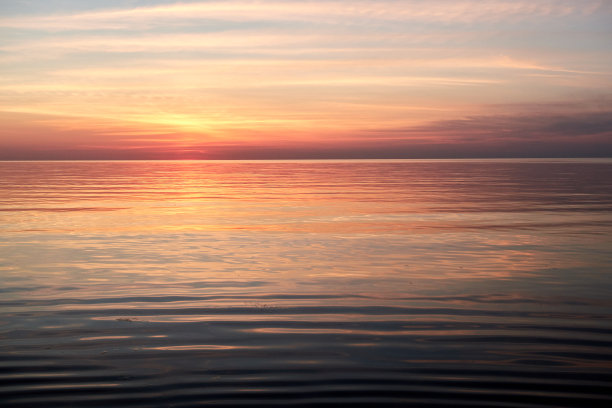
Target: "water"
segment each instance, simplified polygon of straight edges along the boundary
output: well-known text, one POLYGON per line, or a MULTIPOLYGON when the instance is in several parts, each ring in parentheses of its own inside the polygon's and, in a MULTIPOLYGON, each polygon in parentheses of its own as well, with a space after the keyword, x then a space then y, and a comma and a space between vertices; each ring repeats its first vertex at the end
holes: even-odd
POLYGON ((5 407, 189 407, 210 404, 225 406, 357 406, 480 407, 591 407, 612 405, 612 160, 576 160, 217 162, 0 162, 0 403, 5 407))

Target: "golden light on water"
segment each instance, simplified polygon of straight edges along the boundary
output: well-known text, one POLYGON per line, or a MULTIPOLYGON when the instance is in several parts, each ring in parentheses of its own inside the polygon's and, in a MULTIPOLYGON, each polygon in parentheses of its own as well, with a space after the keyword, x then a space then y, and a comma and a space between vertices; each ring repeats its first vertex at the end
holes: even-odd
POLYGON ((581 407, 608 400, 610 294, 611 198, 609 181, 612 163, 609 159, 511 160, 111 161, 42 161, 0 162, 0 294, 0 357, 0 400, 32 408, 67 405, 157 406, 242 401, 266 405, 270 402, 294 405, 324 394, 328 405, 348 406, 360 395, 381 405, 418 405, 425 399, 443 408, 457 405, 452 396, 469 384, 461 400, 478 406, 483 400, 519 408, 532 403, 536 390, 541 402, 567 401, 568 392, 581 407), (563 385, 550 387, 562 375, 563 385))

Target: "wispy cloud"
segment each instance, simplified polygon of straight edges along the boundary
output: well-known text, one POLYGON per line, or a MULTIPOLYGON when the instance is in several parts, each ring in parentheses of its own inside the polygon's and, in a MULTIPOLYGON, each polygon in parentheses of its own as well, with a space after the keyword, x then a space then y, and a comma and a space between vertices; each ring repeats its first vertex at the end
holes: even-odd
MULTIPOLYGON (((604 156, 612 153, 612 110, 600 110, 560 114, 553 111, 546 113, 469 116, 461 119, 440 120, 419 126, 370 130, 364 129, 346 130, 342 132, 318 129, 314 134, 311 129, 294 127, 292 137, 287 137, 286 129, 272 127, 248 130, 227 122, 223 134, 233 134, 234 138, 220 137, 215 134, 188 133, 159 122, 156 129, 144 129, 136 122, 76 120, 46 115, 21 115, 24 125, 19 129, 10 128, 6 131, 21 135, 20 142, 6 147, 0 157, 41 158, 68 158, 76 156, 83 158, 225 158, 248 159, 266 158, 348 157, 363 158, 383 157, 408 158, 428 157, 521 156, 604 156), (41 143, 35 135, 52 124, 57 130, 53 138, 41 143), (91 134, 92 138, 84 139, 80 136, 85 130, 91 134)), ((0 112, 0 118, 15 115, 0 112)))
POLYGON ((355 143, 355 151, 376 148, 376 142, 391 146, 460 144, 525 143, 532 139, 552 144, 556 140, 604 138, 608 123, 593 110, 578 105, 564 111, 545 108, 524 114, 531 107, 612 94, 611 45, 607 38, 612 31, 606 23, 612 16, 612 2, 601 0, 355 0, 273 1, 223 0, 179 2, 158 0, 156 6, 38 14, 34 8, 29 14, 0 17, 0 102, 12 132, 0 134, 0 145, 7 148, 20 140, 19 129, 32 140, 68 147, 113 149, 113 144, 135 150, 152 149, 178 149, 205 150, 202 144, 216 143, 218 154, 242 146, 266 146, 271 152, 276 144, 305 145, 336 149, 355 143), (36 129, 29 127, 26 117, 36 117, 36 129))
POLYGON ((459 119, 435 121, 424 125, 397 129, 378 130, 378 134, 388 138, 391 134, 399 134, 403 135, 400 139, 413 135, 418 135, 422 137, 432 137, 443 141, 497 144, 504 142, 544 142, 552 140, 558 142, 565 141, 576 142, 598 136, 602 141, 608 140, 612 149, 612 110, 603 111, 578 111, 562 114, 552 112, 544 113, 471 116, 459 119))
POLYGON ((331 23, 341 21, 345 24, 351 20, 364 21, 416 21, 446 23, 472 23, 476 21, 486 21, 492 23, 510 19, 542 17, 557 17, 577 13, 584 15, 589 15, 607 7, 606 1, 591 1, 577 2, 569 0, 542 0, 537 2, 520 0, 452 0, 434 1, 416 0, 394 1, 385 0, 327 1, 243 1, 218 1, 198 3, 189 3, 127 9, 105 10, 73 14, 6 18, 0 21, 0 27, 45 30, 86 30, 141 29, 170 24, 188 24, 194 20, 211 19, 240 22, 251 21, 313 21, 321 23, 331 23))

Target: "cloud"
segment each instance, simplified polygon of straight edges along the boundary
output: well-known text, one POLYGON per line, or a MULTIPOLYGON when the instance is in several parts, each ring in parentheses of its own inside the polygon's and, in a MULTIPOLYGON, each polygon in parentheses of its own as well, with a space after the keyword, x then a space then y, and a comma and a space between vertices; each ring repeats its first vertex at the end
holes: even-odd
POLYGON ((197 20, 218 20, 240 22, 267 21, 307 21, 319 24, 326 23, 376 21, 394 21, 469 24, 477 21, 491 23, 538 17, 559 17, 572 14, 589 15, 607 9, 606 1, 541 0, 537 2, 520 0, 443 0, 439 1, 419 0, 392 1, 388 0, 322 1, 216 1, 197 3, 182 3, 158 6, 126 9, 102 10, 73 14, 5 18, 0 21, 0 27, 53 31, 86 30, 146 29, 163 25, 184 25, 197 20))
MULTIPOLYGON (((560 114, 550 113, 474 116, 459 119, 435 121, 421 126, 391 129, 383 129, 371 132, 383 142, 398 143, 417 139, 425 143, 442 144, 453 144, 463 149, 476 146, 486 147, 519 146, 527 147, 535 145, 547 146, 552 150, 558 150, 564 146, 581 146, 586 147, 591 145, 606 146, 605 150, 609 155, 612 150, 612 111, 597 111, 595 112, 579 112, 560 114)), ((566 150, 567 155, 572 155, 572 150, 566 150)), ((598 151, 594 150, 590 153, 596 155, 598 151)))
POLYGON ((249 156, 253 152, 289 152, 293 155, 369 155, 433 156, 504 152, 521 145, 564 146, 584 142, 586 146, 605 145, 609 132, 608 110, 576 105, 562 109, 535 105, 544 100, 558 103, 576 96, 586 97, 611 91, 609 28, 603 25, 612 13, 612 2, 593 0, 427 0, 285 1, 213 0, 131 8, 106 9, 50 15, 26 15, 0 18, 0 102, 9 112, 5 128, 11 125, 11 136, 0 135, 6 146, 19 138, 20 127, 42 143, 53 142, 53 134, 81 144, 63 147, 111 151, 113 146, 90 142, 99 139, 137 151, 163 149, 249 156), (24 120, 7 123, 20 113, 57 117, 38 121, 35 130, 24 120), (186 136, 200 135, 209 144, 212 137, 228 142, 206 147, 186 136), (170 135, 165 142, 147 139, 161 133, 170 135), (300 147, 287 141, 301 142, 304 153, 297 153, 300 147), (182 140, 175 148, 171 139, 182 140))
POLYGON ((287 159, 310 158, 450 158, 473 157, 595 157, 612 155, 612 110, 560 114, 553 112, 533 114, 468 116, 462 119, 433 121, 425 125, 372 130, 358 129, 315 129, 315 133, 309 130, 296 127, 288 134, 288 129, 269 127, 237 127, 228 122, 220 132, 233 137, 221 137, 176 131, 175 127, 159 124, 150 132, 136 123, 103 121, 94 126, 86 119, 75 122, 71 118, 23 115, 23 123, 30 122, 28 126, 16 126, 12 131, 21 143, 10 143, 3 147, 1 158, 92 158, 111 159, 115 158, 134 159, 180 158, 203 159, 287 159), (50 139, 45 142, 36 142, 36 136, 45 130, 50 139), (47 128, 50 123, 56 127, 54 131, 47 128), (82 138, 84 131, 89 137, 82 138))
POLYGON ((195 33, 149 34, 112 36, 106 35, 94 35, 74 37, 42 38, 5 45, 1 49, 7 52, 21 52, 66 53, 89 52, 120 53, 130 53, 145 52, 156 53, 201 50, 230 49, 238 47, 244 49, 255 47, 286 46, 284 47, 303 45, 313 41, 322 42, 321 35, 292 33, 290 36, 280 32, 268 33, 256 31, 252 32, 245 32, 215 33, 195 33))

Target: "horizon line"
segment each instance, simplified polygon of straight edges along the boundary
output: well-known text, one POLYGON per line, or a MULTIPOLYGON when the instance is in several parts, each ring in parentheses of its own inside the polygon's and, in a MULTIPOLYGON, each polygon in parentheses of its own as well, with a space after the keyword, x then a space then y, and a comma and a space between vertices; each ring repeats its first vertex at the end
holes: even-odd
POLYGON ((545 157, 541 156, 509 157, 492 157, 468 157, 450 158, 446 157, 414 158, 295 158, 261 159, 256 158, 242 159, 166 159, 160 158, 106 159, 12 159, 0 159, 0 162, 103 162, 113 161, 120 162, 136 161, 143 162, 147 161, 190 162, 198 162, 202 161, 211 162, 226 162, 230 161, 251 162, 284 162, 307 161, 485 161, 489 160, 502 161, 541 160, 545 161, 566 160, 612 160, 612 156, 573 156, 545 157))

